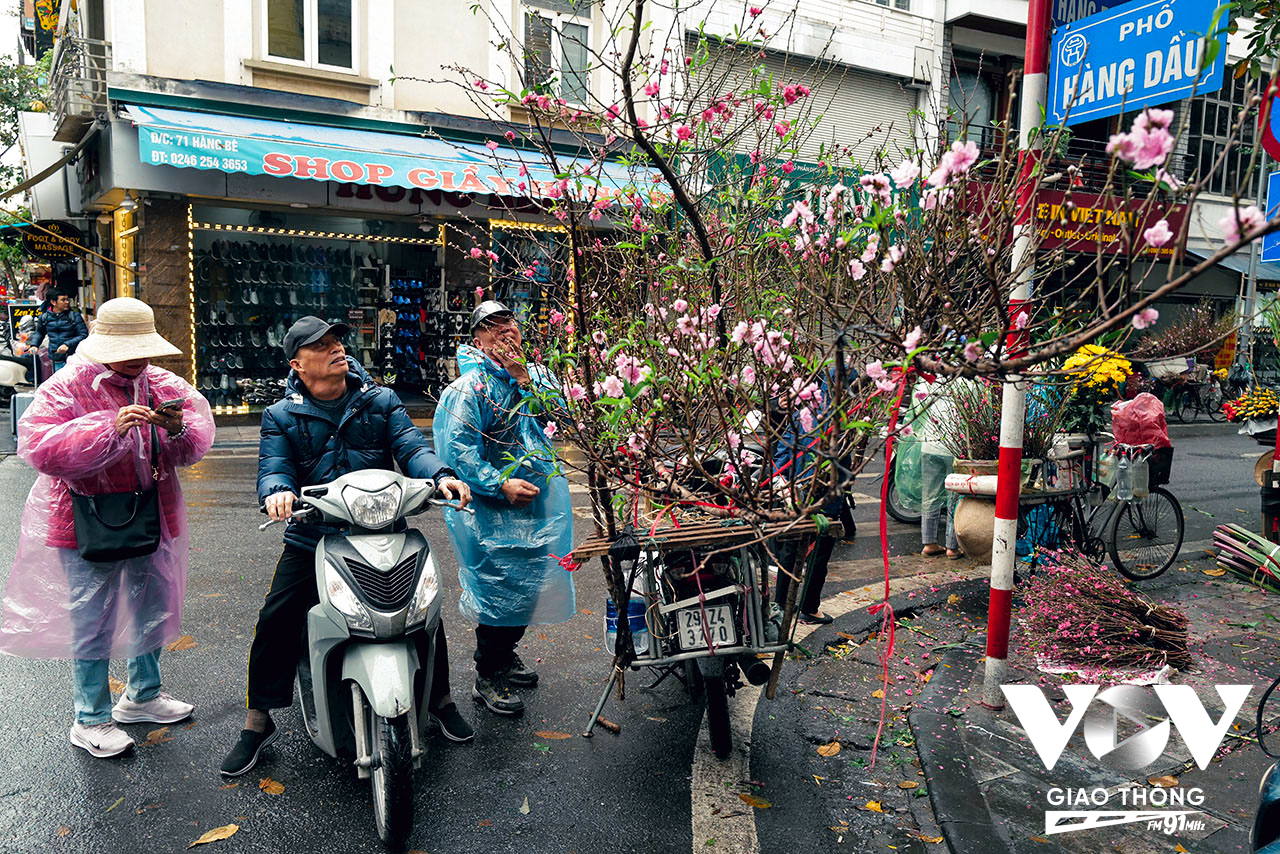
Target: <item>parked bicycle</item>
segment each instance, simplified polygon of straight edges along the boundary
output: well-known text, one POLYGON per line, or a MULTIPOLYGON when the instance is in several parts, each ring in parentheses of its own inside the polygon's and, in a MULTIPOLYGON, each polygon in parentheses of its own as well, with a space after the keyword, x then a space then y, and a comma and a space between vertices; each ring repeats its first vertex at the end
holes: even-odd
POLYGON ((1116 570, 1131 580, 1145 580, 1157 577, 1175 563, 1184 539, 1185 521, 1178 499, 1166 488, 1172 459, 1172 448, 1157 450, 1151 445, 1130 445, 1113 443, 1106 457, 1095 459, 1092 449, 1075 452, 1082 456, 1086 476, 1080 488, 1064 492, 1026 495, 1023 499, 1019 532, 1036 546, 1057 547, 1070 546, 1097 560, 1109 559, 1116 570))
POLYGON ((1172 414, 1181 422, 1190 423, 1203 411, 1211 420, 1217 422, 1225 421, 1226 415, 1222 406, 1228 399, 1217 377, 1210 376, 1207 382, 1187 382, 1175 391, 1175 405, 1171 406, 1172 414))

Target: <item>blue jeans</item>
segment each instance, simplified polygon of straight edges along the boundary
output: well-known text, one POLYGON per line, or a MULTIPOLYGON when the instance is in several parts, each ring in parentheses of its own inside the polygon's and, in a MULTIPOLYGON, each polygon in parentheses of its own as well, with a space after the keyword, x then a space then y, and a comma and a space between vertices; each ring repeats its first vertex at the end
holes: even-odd
MULTIPOLYGON (((110 721, 112 707, 108 679, 109 659, 75 659, 74 664, 74 702, 77 722, 84 725, 94 725, 110 721)), ((126 694, 131 701, 144 702, 157 696, 161 685, 161 678, 158 664, 160 653, 158 649, 127 660, 128 680, 126 694)))
MULTIPOLYGON (((63 564, 67 573, 71 605, 70 615, 73 627, 73 649, 101 654, 108 650, 115 621, 114 611, 117 604, 112 594, 124 582, 120 575, 133 567, 85 562, 74 549, 62 549, 63 564)), ((74 661, 74 703, 77 723, 92 725, 110 721, 112 706, 108 678, 109 658, 76 657, 74 661)), ((157 648, 127 659, 128 679, 126 694, 131 701, 144 702, 158 695, 161 683, 158 661, 161 649, 157 648)))

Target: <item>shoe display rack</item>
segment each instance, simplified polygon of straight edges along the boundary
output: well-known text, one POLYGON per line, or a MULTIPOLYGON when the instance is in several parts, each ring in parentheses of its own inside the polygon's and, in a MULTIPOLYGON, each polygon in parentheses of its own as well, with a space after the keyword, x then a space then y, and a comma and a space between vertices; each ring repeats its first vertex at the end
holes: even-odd
POLYGON ((456 354, 457 346, 470 340, 468 325, 472 302, 465 299, 463 293, 447 291, 443 282, 447 277, 436 269, 413 274, 402 270, 393 270, 389 288, 390 302, 383 314, 387 321, 381 328, 382 353, 380 362, 384 383, 393 385, 399 390, 435 399, 457 375, 456 354))
MULTIPOLYGON (((270 404, 282 396, 288 367, 281 350, 286 329, 299 317, 312 314, 330 320, 347 320, 350 311, 360 306, 361 298, 356 270, 368 262, 341 241, 281 241, 265 239, 215 239, 207 233, 197 233, 193 260, 197 387, 214 406, 270 404)), ((348 342, 372 353, 376 342, 348 342)))

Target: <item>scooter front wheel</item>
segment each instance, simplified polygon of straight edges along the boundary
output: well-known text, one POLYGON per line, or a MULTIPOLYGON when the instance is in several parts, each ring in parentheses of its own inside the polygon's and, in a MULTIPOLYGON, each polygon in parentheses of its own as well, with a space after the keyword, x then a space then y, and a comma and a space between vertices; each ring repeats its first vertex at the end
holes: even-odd
POLYGON ((376 714, 371 717, 373 755, 372 781, 375 821, 379 836, 390 850, 402 850, 413 825, 413 771, 412 748, 409 717, 407 713, 394 718, 385 718, 376 714))

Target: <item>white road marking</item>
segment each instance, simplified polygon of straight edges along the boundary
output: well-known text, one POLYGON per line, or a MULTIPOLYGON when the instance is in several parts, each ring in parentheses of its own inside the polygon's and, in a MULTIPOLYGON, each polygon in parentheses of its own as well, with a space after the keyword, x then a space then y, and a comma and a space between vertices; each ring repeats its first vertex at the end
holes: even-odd
MULTIPOLYGON (((733 748, 729 758, 721 761, 712 753, 705 711, 694 755, 691 778, 691 821, 693 854, 706 854, 708 839, 715 839, 715 851, 737 854, 758 854, 760 848, 754 821, 754 809, 739 799, 740 784, 751 779, 750 752, 752 730, 756 708, 764 688, 754 690, 747 688, 729 699, 730 723, 733 748)), ((882 601, 882 585, 874 584, 853 590, 845 591, 823 600, 820 610, 836 618, 882 601)), ((926 574, 890 579, 890 596, 951 582, 965 570, 951 569, 926 574)), ((800 624, 794 635, 798 644, 820 627, 800 624)), ((984 574, 984 568, 979 567, 971 573, 977 578, 984 574)))

